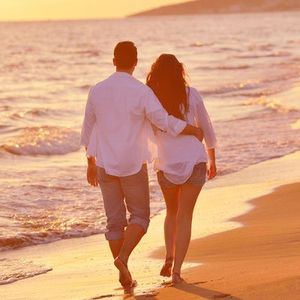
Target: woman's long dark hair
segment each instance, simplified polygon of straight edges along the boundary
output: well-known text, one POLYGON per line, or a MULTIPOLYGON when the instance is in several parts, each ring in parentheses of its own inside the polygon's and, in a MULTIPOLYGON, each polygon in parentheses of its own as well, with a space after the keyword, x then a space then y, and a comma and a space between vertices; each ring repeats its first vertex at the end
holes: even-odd
POLYGON ((188 110, 188 98, 186 90, 187 84, 185 71, 183 66, 174 55, 170 54, 161 54, 158 58, 153 64, 149 73, 147 77, 147 84, 153 91, 158 98, 162 105, 169 114, 180 119, 185 119, 184 115, 188 110))

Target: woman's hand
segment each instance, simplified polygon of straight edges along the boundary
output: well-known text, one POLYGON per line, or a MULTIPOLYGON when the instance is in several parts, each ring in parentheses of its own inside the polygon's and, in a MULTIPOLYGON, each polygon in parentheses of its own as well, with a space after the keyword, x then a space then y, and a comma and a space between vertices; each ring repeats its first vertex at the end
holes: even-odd
POLYGON ((210 180, 214 178, 217 174, 217 170, 215 161, 211 161, 208 163, 207 172, 208 180, 210 180))
POLYGON ((207 172, 208 180, 212 179, 216 176, 217 172, 216 164, 215 153, 215 149, 213 148, 209 149, 207 149, 209 160, 207 167, 207 172))

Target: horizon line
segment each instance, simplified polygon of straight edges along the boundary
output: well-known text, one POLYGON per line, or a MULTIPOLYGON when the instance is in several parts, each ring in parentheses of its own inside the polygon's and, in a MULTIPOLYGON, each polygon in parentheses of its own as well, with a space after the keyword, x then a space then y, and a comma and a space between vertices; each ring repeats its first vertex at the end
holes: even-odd
POLYGON ((0 20, 0 23, 24 23, 29 22, 27 23, 34 22, 55 22, 74 21, 91 21, 110 20, 114 20, 127 18, 128 16, 119 17, 113 17, 87 18, 78 18, 52 19, 32 19, 14 20, 0 20))
POLYGON ((88 18, 76 18, 54 19, 35 19, 29 20, 31 19, 17 20, 0 20, 0 23, 24 23, 45 22, 56 22, 79 21, 91 21, 114 20, 120 20, 129 18, 152 17, 160 17, 183 16, 200 16, 213 15, 217 15, 224 14, 222 15, 250 14, 255 14, 274 13, 278 13, 287 12, 291 13, 295 12, 295 13, 300 11, 298 10, 284 10, 280 11, 268 11, 246 12, 231 12, 213 13, 209 13, 187 14, 170 14, 148 15, 136 15, 134 14, 116 17, 110 17, 88 18))

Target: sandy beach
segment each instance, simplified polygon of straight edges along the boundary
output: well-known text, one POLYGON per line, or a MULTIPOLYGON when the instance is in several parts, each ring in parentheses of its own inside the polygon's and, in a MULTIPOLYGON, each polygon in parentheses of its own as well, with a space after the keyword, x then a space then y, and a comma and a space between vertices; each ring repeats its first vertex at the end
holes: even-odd
POLYGON ((117 272, 112 266, 112 260, 103 235, 95 235, 90 237, 65 240, 49 244, 23 248, 18 250, 2 252, 0 258, 16 259, 31 262, 36 265, 41 265, 52 270, 44 274, 0 286, 0 298, 5 300, 30 299, 100 299, 104 298, 123 299, 175 299, 300 299, 300 251, 299 220, 300 172, 295 166, 299 164, 300 152, 288 156, 263 162, 236 173, 227 175, 209 184, 200 196, 194 215, 192 242, 188 254, 183 274, 187 282, 171 288, 158 274, 163 258, 163 235, 162 235, 164 212, 153 218, 148 233, 136 250, 130 263, 132 273, 139 283, 132 295, 125 295, 117 281, 117 272))
MULTIPOLYGON (((205 1, 208 14, 186 14, 189 3, 180 4, 173 15, 142 16, 131 18, 124 17, 153 8, 180 0, 94 2, 92 6, 81 0, 73 0, 71 6, 64 0, 58 6, 56 1, 24 0, 13 6, 11 1, 0 1, 0 53, 5 59, 0 60, 0 166, 0 300, 54 300, 139 299, 268 299, 300 300, 299 281, 299 255, 300 143, 300 21, 297 0, 282 1, 256 0, 253 7, 260 12, 247 13, 250 4, 239 0, 205 1), (164 228, 165 205, 153 165, 149 165, 149 179, 151 220, 149 230, 130 258, 129 267, 138 284, 131 293, 125 293, 118 281, 118 274, 105 238, 106 218, 102 192, 87 183, 85 150, 80 145, 81 127, 88 96, 92 86, 114 74, 116 67, 112 64, 113 50, 117 43, 124 40, 133 41, 138 49, 138 63, 133 74, 135 78, 144 83, 154 61, 163 53, 174 54, 185 67, 187 83, 201 94, 215 130, 218 143, 216 149, 218 176, 203 187, 195 208, 191 243, 181 275, 187 282, 175 287, 158 275, 164 260, 164 228), (242 14, 234 3, 243 2, 242 14)), ((134 136, 119 134, 128 122, 116 116, 121 106, 104 115, 113 126, 112 144, 123 140, 130 143, 134 136)), ((129 155, 122 151, 115 157, 125 158, 124 165, 130 166, 129 155)), ((129 153, 139 155, 140 151, 130 148, 129 153)), ((181 152, 190 147, 186 143, 181 152)))
POLYGON ((187 282, 179 285, 175 288, 161 290, 155 299, 214 299, 300 299, 300 262, 299 208, 300 182, 277 188, 270 194, 251 201, 256 208, 247 214, 232 220, 240 222, 245 226, 227 232, 192 241, 187 259, 196 262, 203 262, 202 266, 188 271, 185 275, 187 282))

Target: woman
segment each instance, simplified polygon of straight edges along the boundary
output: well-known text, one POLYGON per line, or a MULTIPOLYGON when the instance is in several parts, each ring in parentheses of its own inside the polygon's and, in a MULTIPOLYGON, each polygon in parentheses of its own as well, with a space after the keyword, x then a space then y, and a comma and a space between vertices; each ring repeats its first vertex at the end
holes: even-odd
POLYGON ((188 86, 186 81, 184 67, 173 54, 162 54, 153 64, 147 78, 147 85, 152 89, 167 112, 175 117, 185 120, 190 124, 199 127, 203 130, 206 149, 202 143, 198 141, 195 137, 182 135, 174 137, 164 132, 156 130, 156 137, 158 149, 158 154, 155 164, 158 179, 166 204, 167 211, 165 219, 164 229, 166 252, 165 262, 160 273, 163 276, 172 276, 172 281, 174 284, 179 283, 183 280, 180 275, 182 264, 186 255, 190 241, 192 219, 194 207, 199 194, 206 180, 206 174, 209 180, 216 176, 215 150, 216 140, 213 128, 202 99, 197 90, 188 86))

